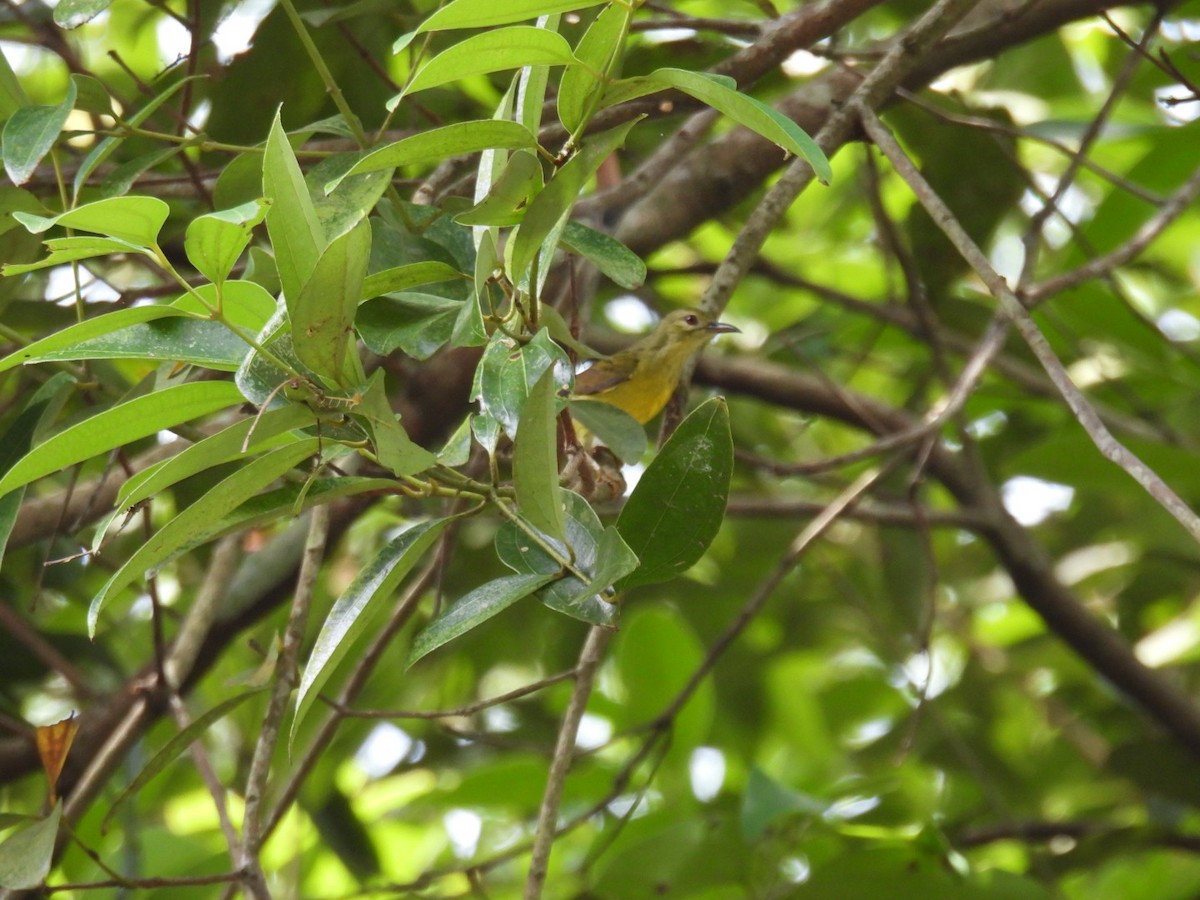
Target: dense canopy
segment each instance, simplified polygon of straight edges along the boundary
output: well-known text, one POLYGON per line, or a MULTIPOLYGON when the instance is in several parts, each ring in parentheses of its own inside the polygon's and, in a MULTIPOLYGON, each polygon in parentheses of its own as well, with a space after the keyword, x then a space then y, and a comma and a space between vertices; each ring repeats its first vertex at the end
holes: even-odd
POLYGON ((1200 893, 1200 516, 1200 206, 1200 2, 796 0, 454 0, 450 2, 34 0, 0 9, 0 539, 0 896, 637 898, 1192 897, 1200 893), (571 396, 576 371, 684 307, 727 323, 663 413, 645 428, 610 404, 571 396))

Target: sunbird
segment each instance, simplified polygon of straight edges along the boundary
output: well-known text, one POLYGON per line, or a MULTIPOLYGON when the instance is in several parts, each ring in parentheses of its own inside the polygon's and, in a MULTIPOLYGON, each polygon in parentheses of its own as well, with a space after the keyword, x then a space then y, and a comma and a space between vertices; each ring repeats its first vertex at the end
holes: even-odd
POLYGON ((685 309, 671 312, 663 318, 652 332, 629 347, 608 358, 600 360, 575 377, 574 394, 603 401, 622 409, 642 424, 649 422, 665 407, 678 386, 688 360, 720 333, 739 332, 737 327, 717 321, 699 310, 685 309))

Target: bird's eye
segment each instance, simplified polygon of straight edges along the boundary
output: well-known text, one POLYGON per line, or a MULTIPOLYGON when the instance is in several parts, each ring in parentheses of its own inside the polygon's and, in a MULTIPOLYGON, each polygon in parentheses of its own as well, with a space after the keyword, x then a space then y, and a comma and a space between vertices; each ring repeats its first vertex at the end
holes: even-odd
POLYGON ((693 314, 688 314, 684 319, 685 324, 693 327, 698 325, 699 321, 698 317, 693 314))

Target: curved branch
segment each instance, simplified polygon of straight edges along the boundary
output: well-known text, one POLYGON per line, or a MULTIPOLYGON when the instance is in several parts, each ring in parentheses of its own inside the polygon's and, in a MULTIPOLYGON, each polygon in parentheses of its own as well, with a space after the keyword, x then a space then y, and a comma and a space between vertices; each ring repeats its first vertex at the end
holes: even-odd
MULTIPOLYGON (((962 507, 985 523, 978 532, 988 542, 1019 594, 1061 640, 1140 707, 1146 715, 1191 752, 1200 758, 1200 710, 1168 676, 1144 665, 1121 635, 1090 614, 1077 596, 1056 577, 1052 561, 1042 546, 1008 513, 994 484, 973 476, 961 458, 939 442, 928 455, 927 470, 948 489, 962 507)), ((749 394, 780 406, 827 417, 878 436, 912 430, 920 424, 914 417, 875 400, 768 363, 728 359, 704 359, 697 370, 698 380, 728 390, 749 394)))

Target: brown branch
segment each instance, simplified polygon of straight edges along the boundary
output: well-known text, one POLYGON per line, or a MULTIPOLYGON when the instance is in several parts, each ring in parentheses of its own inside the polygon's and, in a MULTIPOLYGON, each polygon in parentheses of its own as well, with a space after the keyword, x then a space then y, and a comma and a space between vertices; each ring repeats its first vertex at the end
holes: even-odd
MULTIPOLYGON (((1200 518, 1161 477, 1114 437, 1084 395, 1076 386, 1028 311, 941 200, 925 181, 891 134, 870 109, 859 106, 864 127, 954 246, 984 282, 999 305, 1000 310, 1027 343, 1079 423, 1105 458, 1117 464, 1139 484, 1200 543, 1200 518)), ((1200 191, 1200 169, 1191 179, 1200 191)))
MULTIPOLYGON (((1200 758, 1200 711, 1170 677, 1141 663, 1123 637, 1093 616, 1084 605, 1058 578, 1047 552, 1007 511, 994 484, 973 476, 958 454, 939 444, 931 449, 928 469, 965 508, 988 524, 980 531, 1023 599, 1062 641, 1132 700, 1152 721, 1200 758)), ((827 417, 873 434, 909 431, 917 426, 910 416, 869 397, 832 389, 818 380, 769 363, 713 358, 701 360, 700 371, 707 381, 728 390, 747 393, 782 407, 827 417)))
POLYGON ((603 658, 604 651, 613 630, 602 626, 593 626, 589 631, 580 654, 576 669, 575 685, 567 708, 563 715, 535 828, 530 866, 523 895, 526 900, 540 900, 546 879, 550 854, 557 834, 557 817, 563 789, 573 756, 578 729, 590 695, 596 671, 603 658))
MULTIPOLYGON (((766 179, 785 164, 776 146, 744 129, 736 129, 690 154, 640 202, 628 209, 614 235, 643 258, 673 240, 684 237, 700 224, 727 212, 757 190, 766 179)), ((1101 0, 1042 0, 1033 4, 1024 4, 1019 15, 993 10, 990 4, 979 7, 982 18, 946 37, 919 56, 898 87, 915 92, 955 66, 991 58, 1078 19, 1082 19, 1119 4, 1101 0)), ((812 79, 777 104, 777 109, 794 120, 810 134, 816 134, 847 100, 862 80, 860 72, 833 68, 812 79)), ((1164 11, 1178 5, 1178 1, 1156 4, 1164 11)))

